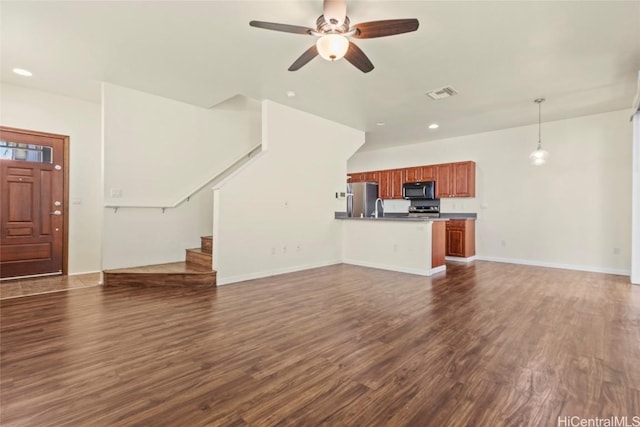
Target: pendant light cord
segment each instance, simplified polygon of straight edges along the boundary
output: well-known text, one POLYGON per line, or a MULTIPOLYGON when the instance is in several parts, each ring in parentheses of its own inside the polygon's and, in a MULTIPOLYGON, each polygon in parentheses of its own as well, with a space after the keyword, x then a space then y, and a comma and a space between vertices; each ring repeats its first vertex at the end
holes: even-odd
POLYGON ((541 148, 541 103, 545 101, 545 98, 539 98, 534 101, 538 104, 539 108, 539 134, 538 145, 537 149, 540 150, 541 148))
POLYGON ((538 102, 539 110, 539 136, 538 145, 540 148, 541 144, 541 102, 538 102))

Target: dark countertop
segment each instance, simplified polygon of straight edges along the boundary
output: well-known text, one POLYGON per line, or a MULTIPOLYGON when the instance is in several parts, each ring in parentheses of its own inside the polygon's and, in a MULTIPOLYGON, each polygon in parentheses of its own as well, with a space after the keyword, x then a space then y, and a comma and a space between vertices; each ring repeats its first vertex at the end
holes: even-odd
POLYGON ((356 220, 361 221, 365 220, 382 221, 409 221, 413 222, 438 221, 449 221, 449 218, 440 218, 418 217, 409 217, 408 214, 396 213, 390 213, 378 218, 370 217, 347 217, 345 212, 335 212, 335 219, 350 220, 356 220))
POLYGON ((451 219, 466 220, 477 220, 477 213, 440 213, 440 218, 416 217, 409 217, 407 213, 387 213, 379 218, 367 217, 363 218, 357 217, 347 217, 346 212, 335 212, 335 219, 362 220, 381 220, 404 221, 447 221, 451 219))
POLYGON ((441 218, 456 219, 473 219, 473 220, 477 219, 477 213, 447 213, 441 212, 440 215, 441 218))

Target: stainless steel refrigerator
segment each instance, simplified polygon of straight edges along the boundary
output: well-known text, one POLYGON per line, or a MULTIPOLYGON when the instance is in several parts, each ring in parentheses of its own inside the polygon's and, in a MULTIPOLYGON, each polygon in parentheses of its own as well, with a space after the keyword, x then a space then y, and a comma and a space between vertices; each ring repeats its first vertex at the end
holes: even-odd
POLYGON ((374 212, 376 200, 378 197, 378 184, 374 182, 360 182, 356 183, 347 183, 347 217, 372 217, 374 212))

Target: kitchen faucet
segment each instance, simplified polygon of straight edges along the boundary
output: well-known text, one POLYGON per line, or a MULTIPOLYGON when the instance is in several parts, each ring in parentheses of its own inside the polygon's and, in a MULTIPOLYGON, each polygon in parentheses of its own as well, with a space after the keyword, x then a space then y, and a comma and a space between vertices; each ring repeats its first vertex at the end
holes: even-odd
POLYGON ((375 201, 374 216, 376 218, 378 218, 379 215, 378 210, 378 201, 380 201, 381 209, 382 207, 382 214, 384 211, 384 204, 383 199, 379 198, 378 197, 375 201))

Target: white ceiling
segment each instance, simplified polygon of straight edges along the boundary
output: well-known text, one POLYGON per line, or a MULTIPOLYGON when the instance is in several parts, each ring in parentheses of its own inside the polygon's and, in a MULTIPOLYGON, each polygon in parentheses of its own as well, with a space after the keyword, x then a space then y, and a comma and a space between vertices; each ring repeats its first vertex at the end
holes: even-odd
POLYGON ((286 71, 293 61, 316 41, 314 37, 258 29, 248 26, 250 19, 313 27, 322 10, 322 1, 56 1, 36 2, 3 0, 0 4, 2 81, 96 101, 100 99, 99 81, 106 81, 208 108, 239 93, 257 99, 270 99, 368 132, 364 149, 405 144, 537 123, 536 97, 544 97, 543 122, 632 107, 640 67, 640 1, 443 2, 421 1, 348 1, 348 15, 353 23, 394 18, 418 18, 421 24, 417 32, 389 37, 356 41, 377 68, 365 75, 343 59, 332 64, 318 57, 297 72, 286 71), (459 96, 434 102, 423 93, 449 84, 459 92, 459 96), (10 72, 15 67, 27 68, 35 74, 29 79, 10 72), (439 122, 440 128, 434 131, 427 128, 430 122, 439 122), (290 89, 298 94, 293 99, 286 96, 290 89))

